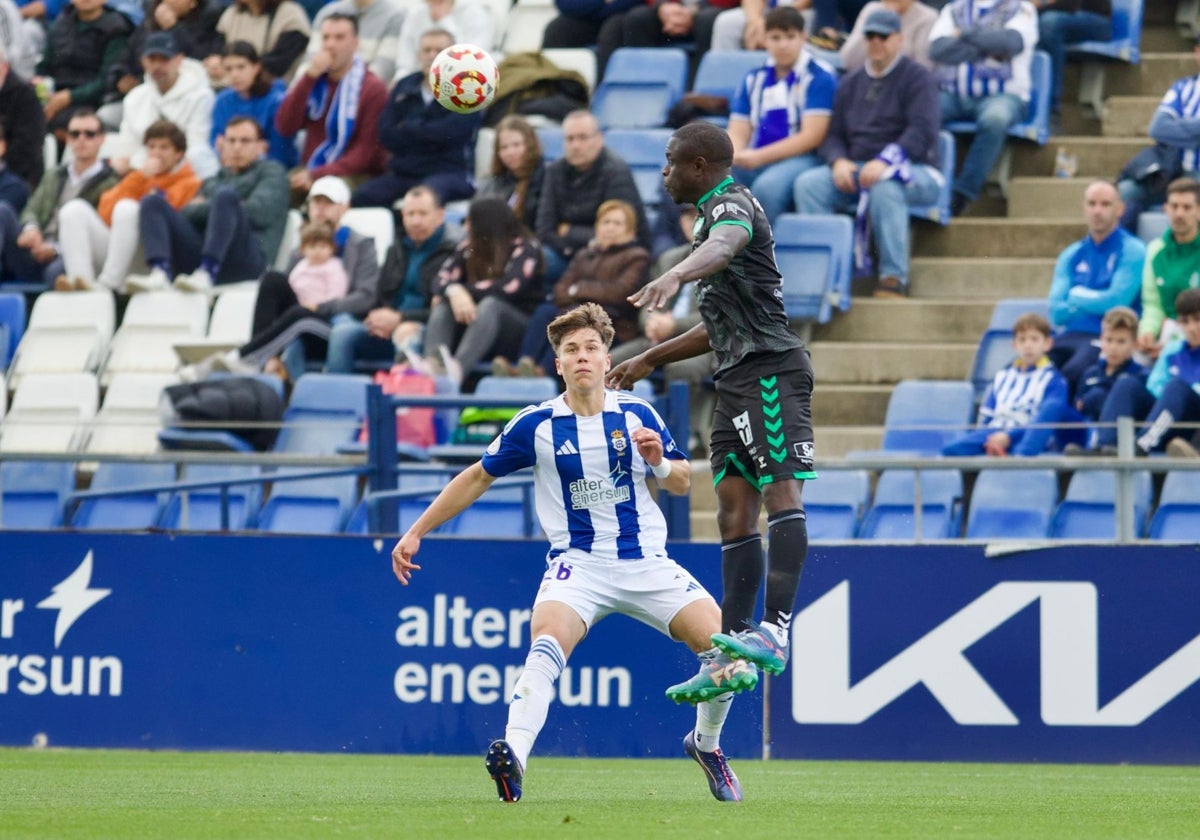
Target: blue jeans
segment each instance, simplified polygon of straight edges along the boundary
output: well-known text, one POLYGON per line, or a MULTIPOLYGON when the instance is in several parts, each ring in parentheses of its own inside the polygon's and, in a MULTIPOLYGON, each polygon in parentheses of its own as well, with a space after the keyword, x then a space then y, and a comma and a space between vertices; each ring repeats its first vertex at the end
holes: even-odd
POLYGON ((1025 120, 1028 103, 1011 94, 999 94, 981 98, 962 97, 942 90, 940 96, 943 123, 958 121, 974 121, 976 125, 975 135, 954 184, 954 191, 972 201, 979 195, 988 174, 1003 150, 1009 128, 1025 120))
POLYGON ((395 358, 396 351, 390 339, 382 339, 369 334, 363 322, 346 313, 340 313, 332 320, 332 329, 328 342, 325 372, 330 373, 354 373, 356 362, 360 360, 379 361, 389 361, 395 358))
POLYGON ((786 159, 755 169, 734 168, 733 175, 738 182, 748 187, 758 200, 768 218, 773 221, 780 214, 792 210, 794 206, 793 185, 797 177, 808 170, 821 165, 821 161, 814 153, 810 153, 786 159))
MULTIPOLYGON (((894 276, 906 285, 909 268, 910 232, 908 204, 926 204, 936 201, 940 189, 935 169, 926 165, 912 166, 912 180, 906 185, 894 180, 879 181, 869 191, 869 213, 879 260, 879 276, 894 276)), ((858 193, 843 193, 834 185, 831 167, 823 166, 803 172, 794 182, 794 195, 797 212, 812 215, 855 212, 859 197, 858 193)))
POLYGON ((1192 431, 1178 428, 1178 423, 1193 423, 1200 420, 1200 396, 1193 389, 1193 384, 1179 376, 1174 376, 1166 382, 1160 395, 1151 408, 1137 440, 1137 446, 1147 452, 1159 450, 1169 440, 1177 436, 1190 437, 1192 431))
POLYGON ((1079 424, 1083 419, 1074 408, 1061 400, 1048 400, 1039 405, 1031 424, 1002 430, 994 428, 982 428, 970 431, 946 444, 941 451, 944 456, 966 457, 985 454, 986 439, 996 431, 1005 431, 1011 438, 1009 454, 1016 457, 1034 457, 1050 449, 1061 449, 1068 443, 1083 443, 1083 429, 1056 429, 1048 424, 1059 423, 1079 424))
POLYGON ((1112 37, 1112 23, 1110 18, 1087 11, 1069 12, 1049 10, 1041 12, 1039 20, 1040 37, 1038 47, 1050 55, 1052 67, 1052 93, 1051 106, 1054 113, 1059 111, 1062 89, 1062 80, 1067 46, 1085 41, 1109 41, 1112 37))
POLYGON ((166 263, 174 273, 192 272, 198 268, 202 258, 209 258, 219 266, 214 280, 225 283, 260 277, 268 265, 237 191, 230 187, 220 187, 208 201, 208 215, 203 234, 158 192, 147 194, 140 202, 139 226, 146 260, 148 264, 166 263))

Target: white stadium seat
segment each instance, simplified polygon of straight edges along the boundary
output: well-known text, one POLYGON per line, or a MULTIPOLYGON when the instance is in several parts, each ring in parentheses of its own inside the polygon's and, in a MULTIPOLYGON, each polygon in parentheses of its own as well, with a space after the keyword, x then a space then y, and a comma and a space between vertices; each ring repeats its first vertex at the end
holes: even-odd
POLYGON ((26 331, 17 349, 8 374, 10 388, 18 388, 24 376, 31 374, 54 373, 74 373, 97 370, 104 357, 115 328, 115 302, 109 290, 88 292, 43 292, 35 301, 26 331))
POLYGON ((96 378, 92 373, 26 374, 14 394, 10 410, 0 431, 0 451, 6 454, 38 452, 77 452, 84 439, 87 425, 97 412, 99 390, 96 378))
POLYGON ((363 236, 372 237, 375 243, 379 264, 383 264, 388 250, 394 241, 395 233, 395 217, 390 209, 382 208, 353 208, 346 211, 342 218, 342 224, 363 236))
POLYGON ((106 391, 103 403, 92 424, 84 449, 87 453, 122 454, 139 454, 157 451, 159 447, 157 434, 161 426, 159 403, 164 388, 179 381, 174 373, 119 373, 113 377, 106 391))
POLYGON ((139 294, 131 298, 120 328, 112 340, 101 376, 101 384, 107 386, 115 374, 128 372, 151 373, 170 373, 179 366, 173 345, 178 341, 204 337, 208 322, 208 297, 202 294, 187 294, 169 290, 139 294))

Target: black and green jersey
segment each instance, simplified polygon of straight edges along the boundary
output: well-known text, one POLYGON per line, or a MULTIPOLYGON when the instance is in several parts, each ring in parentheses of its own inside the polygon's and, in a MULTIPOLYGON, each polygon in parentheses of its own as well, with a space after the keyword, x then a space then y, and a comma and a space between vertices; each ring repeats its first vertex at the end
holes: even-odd
POLYGON ((707 240, 711 231, 722 225, 737 225, 746 229, 751 238, 747 245, 735 255, 726 268, 697 281, 696 293, 700 312, 717 359, 716 378, 751 354, 781 352, 804 346, 790 328, 782 298, 781 277, 775 261, 772 232, 764 211, 748 189, 726 178, 696 202, 699 213, 694 230, 693 250, 707 240))

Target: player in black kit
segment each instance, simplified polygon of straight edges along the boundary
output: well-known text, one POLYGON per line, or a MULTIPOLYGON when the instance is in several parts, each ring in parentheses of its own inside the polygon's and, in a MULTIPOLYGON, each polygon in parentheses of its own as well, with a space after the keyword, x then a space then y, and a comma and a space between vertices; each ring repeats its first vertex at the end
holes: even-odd
MULTIPOLYGON (((713 636, 714 646, 734 657, 749 660, 769 673, 782 674, 789 657, 789 628, 808 542, 801 493, 804 479, 816 478, 810 404, 813 377, 808 351, 789 326, 783 302, 770 225, 756 198, 730 178, 733 148, 725 131, 709 123, 692 123, 676 131, 667 144, 663 173, 666 191, 677 203, 694 203, 699 211, 691 255, 629 298, 636 306, 657 309, 667 305, 683 283, 695 281, 702 323, 682 335, 656 345, 613 369, 607 379, 610 387, 627 388, 662 364, 715 351, 717 401, 710 448, 723 557, 722 633, 713 636), (762 623, 753 621, 753 611, 765 569, 758 520, 763 504, 768 514, 765 607, 762 623)), ((666 691, 673 700, 691 702, 724 676, 702 659, 700 674, 666 691)))

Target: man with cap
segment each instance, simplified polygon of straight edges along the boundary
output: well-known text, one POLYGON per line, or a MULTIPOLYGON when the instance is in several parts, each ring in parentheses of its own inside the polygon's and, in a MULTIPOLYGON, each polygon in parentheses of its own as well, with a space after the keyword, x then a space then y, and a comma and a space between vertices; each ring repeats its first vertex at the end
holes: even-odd
POLYGON ((808 214, 856 212, 855 254, 857 271, 870 274, 870 242, 873 236, 878 258, 876 297, 900 297, 907 296, 910 242, 908 205, 929 203, 936 200, 943 178, 937 168, 940 121, 937 84, 932 72, 902 53, 901 18, 888 8, 873 11, 863 28, 867 52, 867 64, 844 78, 837 88, 829 131, 818 152, 827 165, 805 171, 794 181, 796 211, 808 214))
POLYGON ((165 118, 180 127, 187 139, 187 157, 197 175, 203 179, 215 175, 220 165, 209 142, 214 96, 204 66, 193 59, 186 58, 174 36, 167 32, 157 32, 147 37, 141 53, 141 61, 145 75, 143 83, 132 89, 125 98, 117 145, 112 161, 114 169, 122 173, 141 166, 141 138, 148 125, 165 118))

